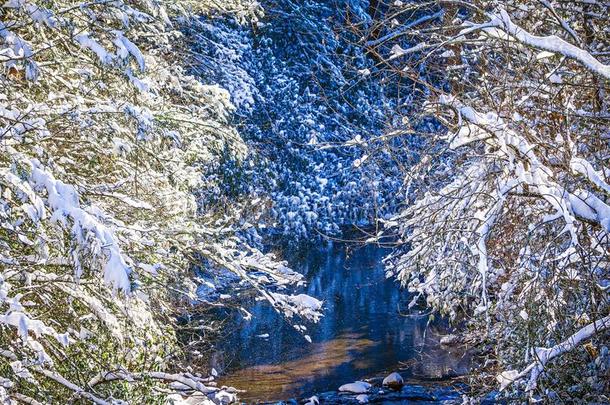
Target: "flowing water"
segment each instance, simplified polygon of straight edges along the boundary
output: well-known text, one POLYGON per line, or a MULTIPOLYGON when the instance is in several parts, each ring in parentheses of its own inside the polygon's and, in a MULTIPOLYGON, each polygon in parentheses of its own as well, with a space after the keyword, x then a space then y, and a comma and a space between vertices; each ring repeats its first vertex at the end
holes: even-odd
POLYGON ((439 335, 445 328, 441 321, 428 324, 428 315, 404 316, 410 298, 393 280, 385 280, 382 259, 389 251, 372 246, 356 249, 348 245, 335 243, 289 259, 291 266, 305 275, 308 282, 306 293, 324 301, 325 314, 318 324, 310 325, 308 332, 313 341, 309 344, 292 326, 263 301, 253 301, 246 307, 253 316, 252 320, 246 321, 236 314, 236 328, 227 338, 222 348, 225 375, 219 383, 247 390, 239 397, 248 402, 279 400, 302 397, 336 389, 341 385, 368 376, 380 375, 386 372, 401 369, 401 374, 408 379, 443 379, 466 371, 469 361, 467 356, 441 348, 438 343, 439 335))

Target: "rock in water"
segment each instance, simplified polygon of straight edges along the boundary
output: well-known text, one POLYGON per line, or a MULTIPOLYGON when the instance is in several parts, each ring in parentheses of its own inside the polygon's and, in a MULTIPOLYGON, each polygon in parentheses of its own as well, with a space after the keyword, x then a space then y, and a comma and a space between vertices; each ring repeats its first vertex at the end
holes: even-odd
POLYGON ((319 400, 318 396, 317 396, 313 395, 315 396, 310 397, 306 403, 303 405, 319 405, 319 400))
POLYGON ((361 404, 368 403, 369 401, 368 395, 364 394, 359 394, 361 395, 356 396, 356 400, 361 404))
POLYGON ((371 388, 371 384, 365 382, 359 381, 357 381, 353 383, 345 384, 339 387, 339 391, 341 392, 345 392, 359 394, 363 394, 367 392, 371 388))
POLYGON ((382 385, 397 391, 401 389, 404 385, 404 381, 402 377, 399 373, 395 372, 394 372, 390 374, 383 380, 383 381, 382 385))

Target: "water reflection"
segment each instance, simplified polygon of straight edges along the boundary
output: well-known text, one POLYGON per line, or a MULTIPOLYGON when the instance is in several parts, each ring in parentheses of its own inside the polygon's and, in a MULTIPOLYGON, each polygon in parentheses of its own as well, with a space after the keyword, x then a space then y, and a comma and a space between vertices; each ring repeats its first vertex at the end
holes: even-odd
MULTIPOLYGON (((337 367, 349 363, 376 343, 357 334, 346 334, 329 341, 314 343, 309 346, 309 354, 297 359, 287 361, 276 364, 269 364, 252 366, 238 370, 231 374, 225 382, 229 381, 235 386, 248 392, 242 399, 253 399, 266 400, 287 398, 298 395, 309 387, 314 388, 318 379, 332 379, 337 367)), ((366 369, 370 360, 363 358, 359 367, 352 363, 351 367, 366 369)))
POLYGON ((236 320, 238 327, 228 338, 223 348, 226 376, 219 382, 248 390, 242 398, 246 400, 278 400, 336 389, 340 385, 368 375, 398 368, 401 364, 410 366, 402 375, 406 377, 441 378, 461 372, 467 365, 467 359, 462 359, 461 353, 450 353, 437 346, 439 325, 426 326, 428 317, 402 317, 398 310, 406 308, 409 298, 405 292, 398 289, 395 282, 385 279, 381 260, 388 251, 370 246, 351 251, 345 245, 335 244, 319 250, 310 251, 306 255, 290 259, 292 267, 305 274, 309 282, 305 292, 324 301, 325 315, 318 324, 310 326, 309 332, 314 343, 309 344, 281 317, 264 302, 252 302, 247 309, 254 315, 252 321, 236 320))

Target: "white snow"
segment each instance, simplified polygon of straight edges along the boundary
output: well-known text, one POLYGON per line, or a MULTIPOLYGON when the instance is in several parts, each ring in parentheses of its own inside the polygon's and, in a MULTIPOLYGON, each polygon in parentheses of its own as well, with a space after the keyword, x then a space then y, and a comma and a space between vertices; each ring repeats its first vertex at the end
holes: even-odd
POLYGON ((533 351, 533 356, 536 360, 522 371, 518 372, 513 370, 509 371, 505 371, 496 377, 502 390, 513 382, 521 379, 528 375, 530 375, 526 389, 529 391, 536 389, 538 379, 545 368, 546 364, 561 355, 574 349, 584 341, 596 334, 604 331, 610 328, 610 315, 607 316, 585 326, 580 329, 564 341, 550 348, 537 347, 533 351))
POLYGON ((284 312, 288 317, 292 317, 294 315, 298 315, 315 322, 321 317, 321 311, 323 303, 324 302, 305 294, 289 295, 271 292, 270 295, 273 304, 284 312))
POLYGON ((113 42, 118 50, 118 56, 124 59, 129 55, 132 55, 136 60, 140 70, 142 72, 146 71, 146 66, 144 56, 136 45, 124 36, 123 32, 119 31, 113 31, 115 38, 113 42))
POLYGON ((318 396, 313 395, 315 396, 310 397, 304 405, 319 405, 319 400, 318 396))
POLYGON ((512 384, 518 377, 519 376, 519 372, 515 370, 507 370, 509 371, 504 371, 498 375, 497 374, 496 379, 500 385, 500 389, 501 391, 505 389, 508 385, 512 384))
POLYGON ((87 32, 83 32, 75 37, 76 41, 84 48, 89 49, 95 53, 102 64, 110 64, 112 60, 112 55, 98 42, 95 39, 91 38, 87 32))
POLYGON ((371 384, 361 381, 356 381, 356 382, 345 384, 339 387, 339 391, 342 392, 346 392, 358 394, 363 394, 367 392, 371 388, 371 384))
POLYGON ((74 187, 54 178, 52 174, 45 170, 43 166, 36 160, 31 160, 32 172, 31 180, 36 187, 44 189, 47 193, 47 203, 52 214, 52 218, 67 228, 71 226, 71 231, 81 245, 86 246, 89 238, 94 237, 98 240, 101 247, 97 252, 93 251, 95 255, 107 254, 107 260, 104 266, 104 281, 114 288, 128 292, 131 288, 129 277, 131 270, 122 254, 117 240, 112 231, 95 217, 80 207, 78 194, 74 187), (68 225, 68 219, 72 220, 72 225, 68 225))
POLYGON ((560 54, 575 60, 581 63, 590 70, 610 80, 610 66, 602 63, 585 50, 569 43, 562 39, 556 36, 537 36, 528 32, 521 27, 513 23, 508 13, 504 8, 500 7, 499 14, 489 14, 490 21, 482 24, 474 25, 460 33, 462 35, 475 30, 480 29, 494 35, 493 29, 499 29, 504 31, 516 40, 526 45, 549 52, 560 54))
POLYGON ((594 185, 598 187, 610 195, 610 186, 605 182, 603 174, 592 166, 591 163, 584 159, 574 156, 570 162, 570 167, 573 172, 581 174, 594 185))
POLYGON ((366 44, 367 47, 374 47, 389 41, 400 36, 405 32, 412 28, 425 22, 437 19, 441 19, 444 14, 444 10, 441 10, 433 14, 425 15, 419 18, 401 26, 398 30, 385 35, 382 37, 375 40, 369 41, 366 44))

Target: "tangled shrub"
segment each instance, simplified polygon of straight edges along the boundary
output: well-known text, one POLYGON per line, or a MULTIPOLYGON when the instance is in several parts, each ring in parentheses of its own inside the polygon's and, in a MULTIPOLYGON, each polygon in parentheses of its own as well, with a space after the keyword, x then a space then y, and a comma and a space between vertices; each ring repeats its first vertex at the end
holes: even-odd
POLYGON ((11 0, 0 7, 0 297, 0 400, 30 403, 63 403, 80 398, 100 404, 128 399, 140 404, 163 400, 165 393, 182 389, 201 392, 217 400, 230 400, 232 396, 206 384, 207 379, 175 368, 181 351, 176 338, 175 315, 198 299, 190 267, 203 257, 216 266, 227 268, 258 289, 279 310, 288 310, 295 296, 285 295, 278 301, 251 272, 268 274, 277 286, 298 283, 301 277, 236 237, 242 205, 238 202, 218 210, 199 211, 195 195, 217 186, 201 174, 228 153, 232 159, 243 160, 249 151, 229 120, 234 108, 226 91, 215 85, 205 85, 187 73, 182 63, 187 57, 176 22, 195 13, 230 12, 237 19, 256 18, 257 5, 242 1, 223 2, 224 11, 210 2, 37 1, 11 0))
MULTIPOLYGON (((576 394, 569 379, 585 372, 586 364, 597 358, 610 328, 608 290, 610 283, 610 184, 607 88, 610 78, 607 29, 609 20, 602 4, 595 2, 579 3, 559 1, 482 1, 470 2, 449 1, 438 3, 396 2, 383 12, 392 19, 379 19, 376 37, 366 44, 420 93, 412 107, 415 112, 401 129, 421 138, 428 149, 417 166, 408 172, 405 182, 411 186, 410 205, 386 225, 399 229, 401 246, 388 262, 388 270, 418 297, 452 319, 468 317, 475 330, 483 331, 496 343, 497 379, 502 389, 519 386, 532 397, 553 393, 564 401, 576 394), (439 125, 429 127, 423 124, 432 117, 439 125), (565 367, 567 357, 578 362, 572 367, 565 367)), ((602 400, 608 388, 592 385, 583 398, 602 400)))

